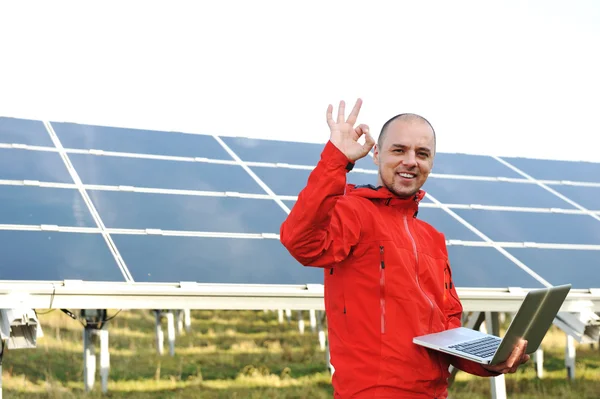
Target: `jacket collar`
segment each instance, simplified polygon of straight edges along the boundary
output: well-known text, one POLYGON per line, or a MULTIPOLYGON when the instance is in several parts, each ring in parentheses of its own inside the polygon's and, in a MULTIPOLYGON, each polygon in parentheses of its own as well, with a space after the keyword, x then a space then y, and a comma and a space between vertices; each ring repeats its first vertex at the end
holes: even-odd
POLYGON ((346 188, 346 194, 358 196, 374 200, 380 200, 384 205, 413 210, 417 213, 419 204, 427 192, 420 190, 413 196, 409 198, 403 198, 399 197, 384 186, 362 185, 348 184, 346 188))

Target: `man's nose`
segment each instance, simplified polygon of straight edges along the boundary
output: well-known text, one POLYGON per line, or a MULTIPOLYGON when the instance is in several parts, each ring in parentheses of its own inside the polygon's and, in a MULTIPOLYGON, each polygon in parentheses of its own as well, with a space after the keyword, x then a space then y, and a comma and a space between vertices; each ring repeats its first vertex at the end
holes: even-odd
POLYGON ((410 151, 408 151, 405 155, 403 162, 404 165, 410 168, 415 167, 417 163, 416 161, 416 157, 414 153, 410 151))

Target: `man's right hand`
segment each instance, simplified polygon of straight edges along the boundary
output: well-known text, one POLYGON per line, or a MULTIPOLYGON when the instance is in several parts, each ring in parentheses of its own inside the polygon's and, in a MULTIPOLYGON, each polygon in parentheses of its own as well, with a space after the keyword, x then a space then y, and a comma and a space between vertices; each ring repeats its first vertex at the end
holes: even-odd
POLYGON ((362 124, 354 128, 362 103, 362 99, 358 99, 354 107, 345 121, 345 103, 341 100, 338 111, 337 122, 333 120, 332 115, 333 108, 330 104, 327 109, 327 122, 331 130, 330 140, 347 158, 353 162, 367 155, 375 143, 369 132, 368 125, 362 124), (358 143, 358 139, 365 133, 365 144, 358 143))

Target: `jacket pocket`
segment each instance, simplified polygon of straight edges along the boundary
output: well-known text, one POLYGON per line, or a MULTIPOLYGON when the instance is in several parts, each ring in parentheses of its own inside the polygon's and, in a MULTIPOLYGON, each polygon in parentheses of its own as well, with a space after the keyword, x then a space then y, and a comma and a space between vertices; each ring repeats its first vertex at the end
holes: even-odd
POLYGON ((379 269, 380 301, 380 316, 381 330, 381 334, 385 334, 386 326, 386 319, 385 315, 386 307, 385 277, 385 255, 384 246, 380 244, 380 264, 379 269))

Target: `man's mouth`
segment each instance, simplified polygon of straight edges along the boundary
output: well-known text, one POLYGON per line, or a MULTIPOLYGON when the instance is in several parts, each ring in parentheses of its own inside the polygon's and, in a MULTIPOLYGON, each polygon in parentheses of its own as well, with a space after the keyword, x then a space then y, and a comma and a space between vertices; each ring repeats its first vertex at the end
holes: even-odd
POLYGON ((412 179, 416 178, 416 174, 407 172, 402 172, 397 174, 403 178, 408 179, 412 179))

